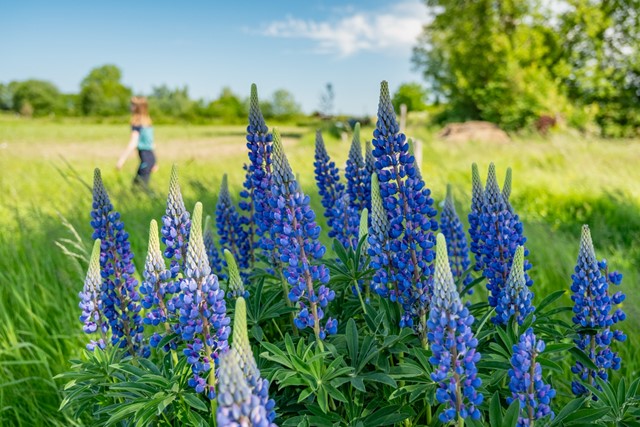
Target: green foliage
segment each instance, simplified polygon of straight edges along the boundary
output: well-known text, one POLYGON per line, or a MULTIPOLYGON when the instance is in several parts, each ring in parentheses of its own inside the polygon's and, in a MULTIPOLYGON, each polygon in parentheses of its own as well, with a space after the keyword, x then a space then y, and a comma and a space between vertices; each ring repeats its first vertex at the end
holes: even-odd
POLYGON ((21 82, 12 82, 5 91, 4 98, 9 94, 12 94, 11 106, 14 111, 26 116, 44 116, 61 112, 63 108, 63 104, 61 95, 57 87, 49 82, 38 80, 28 80, 21 82))
POLYGON ((131 89, 125 86, 121 82, 122 72, 116 65, 104 65, 91 70, 81 83, 81 89, 79 95, 79 102, 81 111, 86 115, 96 115, 100 116, 121 115, 125 114, 129 112, 129 102, 132 94, 131 89))
POLYGON ((165 85, 152 87, 152 92, 148 98, 149 102, 150 114, 154 119, 168 117, 182 119, 186 119, 191 118, 194 114, 194 103, 189 97, 187 87, 172 89, 165 85))
POLYGON ((425 88, 418 83, 405 83, 399 86, 392 99, 393 106, 396 112, 400 112, 400 105, 405 103, 408 111, 423 111, 427 109, 426 102, 427 93, 425 88))
POLYGON ((277 89, 272 96, 272 109, 271 113, 275 116, 278 116, 284 118, 291 118, 297 115, 301 114, 301 107, 295 100, 293 94, 284 89, 277 89))

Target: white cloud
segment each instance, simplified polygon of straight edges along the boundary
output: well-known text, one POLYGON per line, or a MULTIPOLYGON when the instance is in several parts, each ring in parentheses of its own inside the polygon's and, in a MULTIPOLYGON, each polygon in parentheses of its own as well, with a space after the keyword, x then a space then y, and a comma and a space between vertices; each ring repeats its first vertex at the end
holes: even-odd
POLYGON ((422 2, 415 0, 398 3, 385 10, 369 11, 358 11, 352 10, 343 16, 336 19, 324 21, 304 20, 291 17, 265 25, 261 33, 266 36, 283 38, 306 39, 314 42, 314 51, 323 54, 332 54, 342 57, 350 56, 361 51, 381 51, 406 53, 416 43, 416 39, 421 32, 423 26, 428 20, 427 8, 422 2))

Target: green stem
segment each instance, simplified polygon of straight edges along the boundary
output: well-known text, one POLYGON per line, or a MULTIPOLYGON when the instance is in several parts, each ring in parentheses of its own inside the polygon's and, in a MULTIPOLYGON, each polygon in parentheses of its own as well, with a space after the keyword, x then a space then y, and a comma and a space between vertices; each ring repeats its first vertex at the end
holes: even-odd
MULTIPOLYGON (((279 273, 281 285, 282 286, 284 299, 287 307, 292 308, 294 304, 290 300, 288 296, 288 284, 283 274, 282 265, 279 265, 278 271, 279 273)), ((294 312, 291 312, 290 321, 291 321, 292 331, 294 336, 298 336, 298 330, 295 324, 294 320, 295 316, 294 312)))
POLYGON ((367 314, 366 313, 366 307, 361 293, 359 284, 358 284, 357 280, 354 279, 353 282, 354 288, 355 286, 356 292, 358 297, 363 311, 363 315, 367 314))
POLYGON ((457 422, 458 427, 464 427, 464 418, 463 418, 459 416, 458 419, 458 424, 457 422))

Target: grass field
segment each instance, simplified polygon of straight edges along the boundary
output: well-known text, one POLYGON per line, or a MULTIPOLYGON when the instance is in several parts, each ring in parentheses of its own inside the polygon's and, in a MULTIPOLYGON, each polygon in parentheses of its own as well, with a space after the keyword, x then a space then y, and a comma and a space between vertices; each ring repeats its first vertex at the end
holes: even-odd
MULTIPOLYGON (((131 158, 123 171, 116 172, 114 165, 129 136, 127 126, 27 121, 0 117, 0 328, 0 425, 73 425, 77 423, 57 412, 62 396, 54 376, 67 368, 69 359, 78 355, 84 346, 76 295, 82 286, 85 262, 69 259, 54 242, 74 236, 62 221, 67 221, 79 234, 85 251, 91 246, 90 218, 92 169, 99 166, 115 207, 119 210, 130 234, 138 272, 143 265, 149 219, 162 217, 171 163, 178 163, 185 201, 189 209, 200 199, 209 215, 214 213, 216 193, 223 173, 228 173, 230 184, 238 191, 243 179, 242 166, 246 158, 243 127, 163 126, 156 127, 157 153, 161 170, 152 177, 155 196, 131 192, 130 184, 138 161, 131 158)), ((577 253, 581 224, 589 223, 599 258, 607 257, 612 267, 624 273, 623 289, 628 295, 623 307, 628 315, 623 327, 630 337, 622 351, 624 375, 635 378, 640 371, 640 363, 634 362, 640 343, 636 333, 640 326, 640 295, 638 291, 640 253, 640 141, 615 141, 585 140, 580 137, 554 136, 547 140, 518 138, 513 143, 498 145, 484 143, 450 144, 434 140, 429 131, 414 124, 407 132, 424 141, 422 173, 437 202, 443 199, 446 183, 452 182, 460 216, 466 218, 470 197, 470 164, 476 161, 484 175, 489 162, 495 162, 501 180, 508 165, 513 168, 514 180, 512 202, 525 224, 537 302, 554 289, 568 289, 577 253)), ((283 126, 285 149, 306 193, 316 194, 313 172, 313 128, 283 126)), ((326 137, 328 151, 340 166, 345 162, 349 144, 326 137)), ((322 215, 317 196, 312 201, 317 214, 322 215)), ((365 137, 371 134, 371 129, 363 130, 365 137)))

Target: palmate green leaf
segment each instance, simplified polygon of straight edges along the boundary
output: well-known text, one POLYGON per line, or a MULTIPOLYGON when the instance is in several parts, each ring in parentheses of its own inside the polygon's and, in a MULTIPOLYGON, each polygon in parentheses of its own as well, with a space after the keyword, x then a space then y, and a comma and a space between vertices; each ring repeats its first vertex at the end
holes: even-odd
POLYGON ((598 368, 592 360, 588 356, 585 352, 575 346, 568 351, 574 356, 576 360, 580 362, 588 369, 594 370, 598 371, 598 368))
POLYGON ((198 395, 191 393, 183 393, 181 396, 184 402, 192 408, 205 412, 209 409, 207 407, 198 395))
POLYGON ((502 427, 502 423, 503 419, 502 414, 502 409, 500 399, 500 395, 497 390, 493 395, 490 402, 489 413, 490 427, 502 427))
POLYGON ((583 426, 587 425, 591 425, 592 423, 601 419, 610 412, 611 408, 607 407, 601 408, 587 408, 578 410, 568 415, 563 421, 563 425, 579 425, 583 426))
POLYGON ((542 312, 545 308, 563 296, 567 292, 564 290, 558 290, 546 296, 537 306, 535 311, 536 315, 540 316, 549 315, 542 312))
POLYGON ((557 413, 555 417, 551 423, 551 426, 560 426, 565 419, 571 414, 575 412, 583 406, 586 400, 586 397, 580 397, 571 401, 566 405, 557 413))
POLYGON ((520 409, 520 401, 516 399, 509 406, 503 418, 502 425, 504 427, 516 427, 520 409))
POLYGON ((392 425, 396 425, 413 415, 413 411, 409 408, 399 405, 391 405, 389 406, 385 406, 370 414, 361 420, 363 426, 370 427, 378 427, 392 425))

